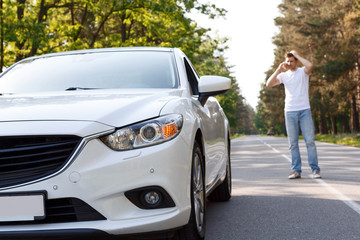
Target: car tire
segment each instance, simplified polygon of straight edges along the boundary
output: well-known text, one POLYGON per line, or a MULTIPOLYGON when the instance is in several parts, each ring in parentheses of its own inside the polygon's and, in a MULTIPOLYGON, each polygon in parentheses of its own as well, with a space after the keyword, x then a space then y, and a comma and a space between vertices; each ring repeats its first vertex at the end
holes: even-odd
POLYGON ((194 144, 192 159, 191 182, 190 181, 191 191, 191 213, 189 221, 187 225, 182 228, 179 232, 180 239, 187 240, 200 240, 204 239, 205 235, 206 217, 206 205, 205 180, 203 156, 199 145, 196 141, 194 144))
POLYGON ((226 175, 224 180, 220 185, 215 188, 213 192, 209 195, 208 199, 211 201, 218 202, 227 201, 231 198, 232 186, 231 164, 230 155, 230 142, 228 145, 228 158, 226 166, 226 175))

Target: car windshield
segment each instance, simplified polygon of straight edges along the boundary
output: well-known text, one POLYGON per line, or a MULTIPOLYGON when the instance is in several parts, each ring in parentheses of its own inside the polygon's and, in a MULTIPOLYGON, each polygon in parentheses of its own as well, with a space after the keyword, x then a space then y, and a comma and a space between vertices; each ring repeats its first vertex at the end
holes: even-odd
POLYGON ((117 52, 101 52, 60 55, 37 58, 23 61, 12 68, 0 78, 0 93, 4 94, 23 93, 54 91, 77 90, 104 89, 135 88, 173 88, 177 87, 177 77, 176 77, 173 57, 171 52, 149 51, 119 51, 117 52))

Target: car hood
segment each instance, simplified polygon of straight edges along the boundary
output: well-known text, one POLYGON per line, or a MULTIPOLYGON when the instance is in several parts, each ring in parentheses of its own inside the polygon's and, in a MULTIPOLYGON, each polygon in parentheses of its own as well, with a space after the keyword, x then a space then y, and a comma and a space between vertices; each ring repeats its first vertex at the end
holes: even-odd
POLYGON ((49 93, 0 96, 0 122, 27 121, 88 121, 97 122, 111 126, 118 127, 159 116, 161 110, 166 103, 172 99, 181 96, 182 91, 177 89, 160 89, 142 90, 129 89, 125 90, 96 90, 54 93, 49 93))

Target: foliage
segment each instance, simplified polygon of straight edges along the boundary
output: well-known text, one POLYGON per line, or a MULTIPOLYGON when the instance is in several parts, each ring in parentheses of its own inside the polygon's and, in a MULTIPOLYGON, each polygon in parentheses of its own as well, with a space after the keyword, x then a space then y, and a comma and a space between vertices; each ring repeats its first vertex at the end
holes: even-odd
POLYGON ((0 68, 6 67, 26 57, 48 53, 89 48, 118 47, 145 46, 177 47, 183 50, 201 74, 215 74, 232 78, 232 88, 224 95, 217 97, 230 121, 232 133, 251 133, 255 131, 252 125, 252 117, 254 113, 251 107, 245 103, 235 79, 231 75, 226 61, 223 56, 226 46, 226 39, 212 39, 206 34, 209 30, 198 26, 196 22, 188 17, 186 13, 197 11, 212 18, 224 16, 227 11, 209 3, 204 4, 197 0, 1 0, 1 19, 0 24, 1 30, 0 45, 2 46, 0 68))
POLYGON ((198 69, 200 75, 219 75, 227 77, 231 79, 231 88, 224 94, 216 96, 220 103, 229 120, 231 128, 231 134, 252 134, 256 132, 252 122, 254 111, 251 106, 246 103, 242 95, 234 77, 231 76, 230 67, 226 65, 226 61, 221 53, 225 51, 227 47, 223 48, 218 46, 226 46, 227 39, 215 39, 207 38, 207 39, 200 48, 200 53, 196 54, 193 61, 196 69, 198 69), (218 56, 213 56, 214 52, 217 52, 218 56))
POLYGON ((32 1, 28 0, 4 0, 3 15, 7 17, 3 20, 4 38, 3 44, 6 51, 2 54, 6 66, 25 57, 52 52, 80 49, 105 47, 144 46, 175 46, 180 47, 186 52, 192 53, 201 45, 203 37, 207 30, 199 27, 190 19, 186 17, 185 13, 195 9, 212 16, 223 15, 225 11, 209 4, 202 4, 195 0, 100 0, 55 0, 51 1, 39 0, 32 1))
MULTIPOLYGON (((276 46, 274 66, 267 72, 267 78, 271 75, 282 61, 285 52, 295 49, 314 64, 314 70, 310 80, 310 98, 316 131, 323 134, 342 132, 359 132, 360 126, 359 116, 360 112, 360 73, 359 69, 360 61, 360 7, 358 0, 303 0, 299 1, 291 0, 285 0, 278 6, 282 15, 274 20, 280 31, 272 40, 276 46)), ((257 119, 258 125, 267 128, 272 127, 285 133, 284 116, 279 112, 284 101, 284 92, 282 88, 266 89, 264 84, 260 96, 260 103, 258 107, 257 119)))
POLYGON ((316 141, 326 142, 331 143, 345 145, 357 147, 360 147, 360 134, 341 134, 331 135, 327 134, 325 135, 319 134, 317 135, 316 136, 316 141))

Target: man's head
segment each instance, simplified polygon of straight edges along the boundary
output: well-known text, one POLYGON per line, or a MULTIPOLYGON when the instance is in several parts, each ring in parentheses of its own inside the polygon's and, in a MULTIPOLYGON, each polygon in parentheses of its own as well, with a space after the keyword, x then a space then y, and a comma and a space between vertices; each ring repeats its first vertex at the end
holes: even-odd
POLYGON ((297 68, 298 59, 290 52, 289 52, 285 54, 285 62, 287 65, 287 69, 290 69, 291 71, 295 71, 297 68))

